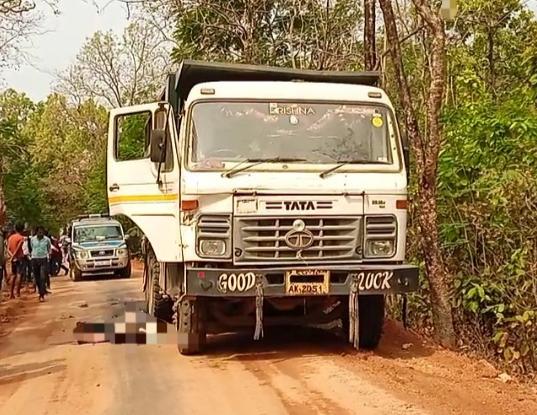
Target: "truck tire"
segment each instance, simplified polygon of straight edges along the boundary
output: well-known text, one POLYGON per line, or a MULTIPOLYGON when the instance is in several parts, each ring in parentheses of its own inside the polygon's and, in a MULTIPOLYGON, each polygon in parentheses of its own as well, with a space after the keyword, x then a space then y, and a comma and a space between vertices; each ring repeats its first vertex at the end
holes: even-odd
POLYGON ((206 329, 205 320, 206 316, 204 306, 202 301, 198 299, 184 299, 177 302, 174 307, 176 311, 174 317, 178 334, 178 350, 181 355, 193 355, 202 352, 205 346, 206 340, 206 329))
MULTIPOLYGON (((359 347, 368 350, 373 350, 377 348, 381 338, 384 323, 385 295, 363 295, 359 297, 359 347)), ((349 330, 349 325, 348 306, 345 306, 342 319, 343 332, 344 336, 348 336, 349 330)))
POLYGON ((160 264, 152 250, 150 250, 147 255, 147 261, 146 265, 148 274, 145 291, 146 303, 146 312, 158 319, 171 323, 173 322, 173 302, 169 296, 164 293, 159 284, 160 268, 160 264))

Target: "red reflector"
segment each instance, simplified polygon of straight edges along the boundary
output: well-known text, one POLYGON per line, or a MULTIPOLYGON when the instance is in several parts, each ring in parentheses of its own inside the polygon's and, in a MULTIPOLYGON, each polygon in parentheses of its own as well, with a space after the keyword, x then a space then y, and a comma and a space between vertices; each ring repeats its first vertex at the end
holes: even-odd
POLYGON ((182 200, 181 203, 181 210, 184 211, 189 211, 196 210, 198 207, 198 200, 182 200))
POLYGON ((205 272, 201 271, 197 273, 198 278, 201 279, 205 279, 205 272))
POLYGON ((408 200, 397 200, 396 203, 396 208, 399 209, 406 210, 408 207, 408 200))

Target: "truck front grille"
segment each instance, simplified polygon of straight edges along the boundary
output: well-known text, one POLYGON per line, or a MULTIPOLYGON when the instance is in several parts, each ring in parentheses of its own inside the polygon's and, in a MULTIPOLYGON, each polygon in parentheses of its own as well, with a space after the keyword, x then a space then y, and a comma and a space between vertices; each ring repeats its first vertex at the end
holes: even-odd
POLYGON ((366 239, 391 239, 396 237, 397 228, 397 224, 395 216, 367 216, 366 219, 366 239))
POLYGON ((241 217, 236 219, 234 231, 235 262, 240 263, 257 262, 285 262, 292 263, 338 261, 356 260, 361 258, 360 229, 361 218, 357 217, 306 217, 302 218, 290 217, 241 217), (296 221, 302 221, 308 234, 314 239, 306 249, 297 249, 290 246, 286 238, 289 232, 293 231, 296 221))
POLYGON ((231 224, 230 217, 227 215, 203 215, 199 217, 197 225, 197 232, 198 238, 221 239, 227 240, 230 236, 231 224))
POLYGON ((112 249, 106 249, 104 250, 94 250, 90 251, 90 253, 91 257, 95 258, 96 257, 107 257, 114 256, 114 250, 112 249))

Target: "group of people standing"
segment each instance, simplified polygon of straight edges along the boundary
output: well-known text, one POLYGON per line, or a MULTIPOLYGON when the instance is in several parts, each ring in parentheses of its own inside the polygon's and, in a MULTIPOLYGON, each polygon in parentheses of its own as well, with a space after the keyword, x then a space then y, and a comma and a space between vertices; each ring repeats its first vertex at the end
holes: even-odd
POLYGON ((63 263, 63 251, 58 240, 48 234, 43 227, 38 227, 31 232, 19 223, 9 235, 4 231, 0 237, 0 291, 2 286, 2 280, 5 280, 10 289, 10 298, 13 299, 19 296, 23 283, 29 287, 33 286, 33 291, 39 293, 39 301, 44 301, 46 295, 50 293, 50 277, 54 266, 60 266, 67 275, 68 269, 63 263))

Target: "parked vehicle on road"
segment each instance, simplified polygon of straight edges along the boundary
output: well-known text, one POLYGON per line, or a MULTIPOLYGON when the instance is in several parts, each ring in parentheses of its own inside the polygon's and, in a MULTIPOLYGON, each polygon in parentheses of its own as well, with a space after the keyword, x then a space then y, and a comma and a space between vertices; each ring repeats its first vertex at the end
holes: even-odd
POLYGON ((81 280, 84 275, 112 273, 127 279, 131 276, 131 263, 127 240, 120 222, 108 216, 96 214, 82 216, 73 221, 70 226, 69 268, 71 278, 75 281, 81 280))
POLYGON ((377 88, 378 73, 322 72, 265 67, 184 61, 176 74, 170 76, 158 102, 111 110, 107 154, 107 182, 110 213, 126 215, 146 234, 144 287, 148 313, 176 324, 181 354, 201 352, 207 334, 251 328, 256 340, 271 326, 317 324, 340 320, 354 347, 376 348, 382 334, 386 294, 404 294, 418 289, 418 269, 405 263, 408 151, 397 125, 393 106, 384 90, 377 88))

